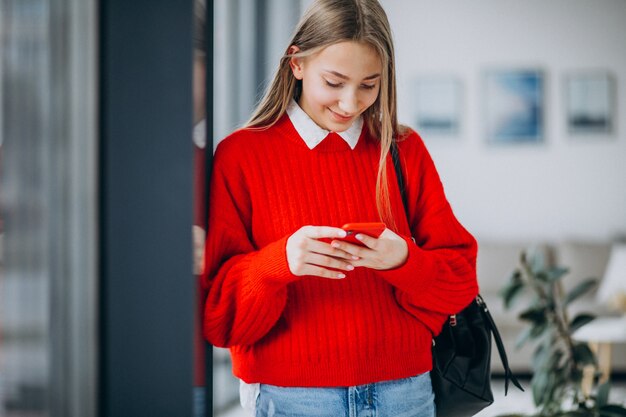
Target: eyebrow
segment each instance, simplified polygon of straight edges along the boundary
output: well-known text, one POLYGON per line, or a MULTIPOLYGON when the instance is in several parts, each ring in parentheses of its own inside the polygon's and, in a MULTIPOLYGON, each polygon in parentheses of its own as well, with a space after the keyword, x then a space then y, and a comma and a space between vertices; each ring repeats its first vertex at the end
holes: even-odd
MULTIPOLYGON (((325 71, 334 75, 340 78, 345 80, 349 80, 350 78, 347 76, 338 72, 330 70, 325 70, 325 71)), ((380 74, 378 73, 367 76, 363 79, 364 81, 367 80, 372 80, 376 78, 380 77, 380 74)))

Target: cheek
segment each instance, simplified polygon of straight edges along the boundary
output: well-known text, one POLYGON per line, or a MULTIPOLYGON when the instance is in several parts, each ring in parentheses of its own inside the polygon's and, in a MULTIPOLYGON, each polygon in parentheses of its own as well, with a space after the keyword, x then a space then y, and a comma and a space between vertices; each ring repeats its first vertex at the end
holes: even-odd
POLYGON ((363 103, 365 108, 369 108, 370 106, 374 104, 378 97, 378 89, 374 92, 370 92, 366 93, 362 99, 362 103, 363 103))
POLYGON ((326 106, 333 103, 337 99, 336 94, 332 89, 328 88, 325 84, 321 83, 308 83, 304 82, 303 85, 303 93, 308 97, 308 101, 317 105, 326 106))

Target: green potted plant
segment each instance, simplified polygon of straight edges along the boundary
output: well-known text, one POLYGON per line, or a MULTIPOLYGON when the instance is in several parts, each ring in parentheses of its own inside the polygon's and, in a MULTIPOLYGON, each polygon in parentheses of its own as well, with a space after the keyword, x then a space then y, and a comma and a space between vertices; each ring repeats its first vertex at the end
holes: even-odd
POLYGON ((532 364, 533 376, 531 381, 532 395, 537 410, 534 416, 549 417, 563 416, 598 417, 613 417, 626 416, 626 408, 619 405, 608 403, 610 383, 598 384, 595 377, 590 393, 582 389, 583 371, 588 366, 596 367, 596 356, 586 343, 574 340, 572 336, 575 331, 594 319, 593 314, 581 313, 570 319, 568 306, 597 285, 597 279, 588 279, 566 293, 561 283, 562 279, 569 271, 565 268, 548 266, 544 259, 536 254, 522 253, 519 266, 513 273, 501 293, 506 309, 510 308, 521 299, 520 294, 525 293, 530 294, 529 303, 518 317, 528 325, 518 338, 518 347, 530 342, 536 344, 532 364))

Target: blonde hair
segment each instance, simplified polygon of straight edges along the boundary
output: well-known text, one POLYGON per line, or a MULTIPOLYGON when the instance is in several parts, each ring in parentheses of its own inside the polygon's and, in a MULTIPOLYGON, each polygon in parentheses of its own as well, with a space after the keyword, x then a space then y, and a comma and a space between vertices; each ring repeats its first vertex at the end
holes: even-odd
POLYGON ((278 68, 264 96, 245 125, 248 128, 266 128, 274 125, 285 112, 291 99, 298 99, 301 92, 301 81, 294 78, 289 64, 292 57, 304 57, 313 55, 330 45, 346 41, 353 41, 368 44, 376 50, 382 65, 379 94, 375 102, 363 114, 364 121, 370 133, 380 141, 381 148, 376 186, 376 199, 379 216, 390 228, 395 229, 396 225, 391 212, 386 164, 387 157, 393 140, 401 135, 404 129, 397 121, 394 51, 391 32, 387 17, 382 7, 377 0, 316 0, 306 11, 297 26, 288 47, 280 61, 278 68), (291 54, 289 48, 293 45, 298 46, 299 52, 291 54))

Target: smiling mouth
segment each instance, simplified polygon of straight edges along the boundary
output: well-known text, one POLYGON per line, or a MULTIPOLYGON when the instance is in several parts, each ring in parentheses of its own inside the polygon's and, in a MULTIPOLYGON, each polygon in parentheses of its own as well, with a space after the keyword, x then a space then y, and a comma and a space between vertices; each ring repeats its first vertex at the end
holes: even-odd
POLYGON ((351 120, 354 116, 344 116, 336 112, 329 108, 329 111, 338 119, 342 121, 347 121, 351 120))

